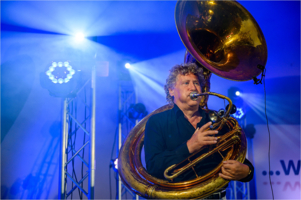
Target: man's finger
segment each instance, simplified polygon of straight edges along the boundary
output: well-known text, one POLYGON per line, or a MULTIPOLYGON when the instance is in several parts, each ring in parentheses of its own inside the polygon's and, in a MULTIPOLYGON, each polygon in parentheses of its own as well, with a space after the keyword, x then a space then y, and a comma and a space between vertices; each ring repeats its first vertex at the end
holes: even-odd
POLYGON ((226 175, 230 175, 228 176, 234 175, 231 173, 232 171, 222 166, 221 170, 222 168, 222 173, 226 175))
POLYGON ((223 163, 228 164, 234 164, 239 161, 233 160, 226 160, 228 161, 224 161, 223 163))
POLYGON ((204 141, 204 145, 212 145, 217 143, 217 141, 204 141))
POLYGON ((233 174, 233 172, 222 167, 221 173, 226 176, 231 177, 232 180, 235 176, 235 174, 233 174))
POLYGON ((220 177, 225 179, 228 180, 233 180, 233 178, 229 176, 225 175, 221 173, 219 173, 219 175, 220 177))
POLYGON ((217 138, 216 137, 206 136, 208 137, 204 137, 204 141, 217 141, 217 138))
POLYGON ((208 136, 204 136, 206 137, 202 137, 203 145, 213 145, 217 143, 217 138, 216 137, 208 136))
POLYGON ((204 137, 205 136, 218 134, 217 133, 219 132, 216 130, 210 130, 203 132, 204 137))
POLYGON ((197 134, 200 128, 198 127, 197 127, 194 133, 195 134, 197 134))
POLYGON ((232 170, 235 166, 233 164, 223 163, 223 168, 228 170, 232 170))
POLYGON ((202 132, 206 130, 208 128, 209 128, 212 123, 213 122, 209 122, 207 123, 200 128, 200 129, 202 132))

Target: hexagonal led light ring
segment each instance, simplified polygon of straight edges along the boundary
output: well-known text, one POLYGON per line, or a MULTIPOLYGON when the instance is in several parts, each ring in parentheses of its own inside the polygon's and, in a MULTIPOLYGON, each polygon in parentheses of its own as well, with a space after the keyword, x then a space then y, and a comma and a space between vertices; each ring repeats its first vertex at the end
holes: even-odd
POLYGON ((234 117, 238 119, 241 119, 243 117, 244 113, 242 109, 243 108, 237 108, 236 114, 235 112, 233 115, 234 117))
POLYGON ((52 62, 52 64, 46 72, 46 74, 52 82, 56 84, 57 83, 61 84, 69 82, 75 72, 75 71, 69 63, 70 62, 67 61, 63 62, 52 62), (60 78, 56 79, 52 73, 58 65, 58 67, 66 67, 68 72, 70 73, 66 74, 66 78, 60 78))

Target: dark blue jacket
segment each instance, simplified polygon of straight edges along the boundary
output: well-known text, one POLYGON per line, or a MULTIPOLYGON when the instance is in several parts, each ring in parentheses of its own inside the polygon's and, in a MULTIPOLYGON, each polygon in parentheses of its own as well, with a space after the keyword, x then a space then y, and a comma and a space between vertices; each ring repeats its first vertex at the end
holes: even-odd
MULTIPOLYGON (((190 155, 186 143, 191 137, 195 131, 195 129, 191 124, 184 116, 183 112, 176 105, 171 109, 154 115, 150 117, 146 125, 144 143, 146 167, 149 174, 161 179, 165 179, 163 174, 166 168, 174 164, 178 164, 190 155)), ((195 168, 199 176, 206 174, 218 165, 222 161, 222 157, 217 153, 207 158, 196 166, 195 168)), ((175 181, 182 181, 196 178, 195 173, 191 170, 187 172, 174 180, 175 181)), ((197 127, 201 127, 205 124, 210 121, 207 113, 200 108, 199 111, 203 119, 197 124, 197 127)), ((254 167, 246 158, 244 163, 250 167, 252 173, 242 180, 242 182, 249 182, 253 177, 254 167)), ((208 151, 208 148, 203 150, 204 152, 208 151)), ((222 133, 219 133, 220 136, 222 133)))

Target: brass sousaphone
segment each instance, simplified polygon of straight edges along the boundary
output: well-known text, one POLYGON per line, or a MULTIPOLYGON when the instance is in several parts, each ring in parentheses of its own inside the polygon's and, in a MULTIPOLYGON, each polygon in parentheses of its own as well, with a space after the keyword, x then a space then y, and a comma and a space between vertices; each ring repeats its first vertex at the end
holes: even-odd
MULTIPOLYGON (((250 80, 260 74, 262 70, 257 67, 258 65, 265 66, 267 59, 267 48, 265 40, 261 30, 257 23, 248 11, 238 3, 234 1, 178 1, 175 10, 175 19, 177 28, 181 39, 188 51, 185 57, 185 62, 192 62, 196 60, 197 64, 204 67, 204 75, 208 82, 205 88, 205 93, 207 97, 203 97, 201 104, 202 108, 207 106, 208 95, 214 95, 228 100, 230 106, 226 113, 215 125, 216 130, 226 125, 230 131, 220 137, 219 141, 208 154, 221 152, 227 149, 227 153, 223 156, 223 160, 233 159, 243 162, 246 154, 246 140, 245 135, 234 118, 229 117, 229 113, 232 103, 230 99, 221 95, 209 92, 209 81, 211 72, 226 79, 241 81, 250 80)), ((170 199, 185 199, 204 198, 227 185, 229 181, 219 177, 218 173, 222 164, 220 164, 208 174, 189 181, 175 182, 159 179, 148 174, 141 162, 141 150, 143 146, 145 125, 150 116, 155 114, 172 108, 174 105, 166 105, 154 111, 138 123, 132 130, 127 137, 120 151, 118 166, 119 174, 125 186, 132 191, 141 196, 147 198, 170 199)), ((172 179, 175 174, 193 167, 204 155, 200 157, 181 168, 170 172, 170 170, 165 171, 166 178, 172 179)), ((178 166, 170 166, 173 168, 178 166)))

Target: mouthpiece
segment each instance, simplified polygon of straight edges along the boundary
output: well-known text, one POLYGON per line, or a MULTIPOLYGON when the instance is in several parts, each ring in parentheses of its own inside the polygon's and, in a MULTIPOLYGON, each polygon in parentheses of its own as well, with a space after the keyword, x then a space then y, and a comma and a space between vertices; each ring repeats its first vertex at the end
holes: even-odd
POLYGON ((191 92, 190 94, 190 98, 195 101, 197 100, 197 98, 201 95, 199 94, 198 93, 194 91, 195 92, 191 92))

